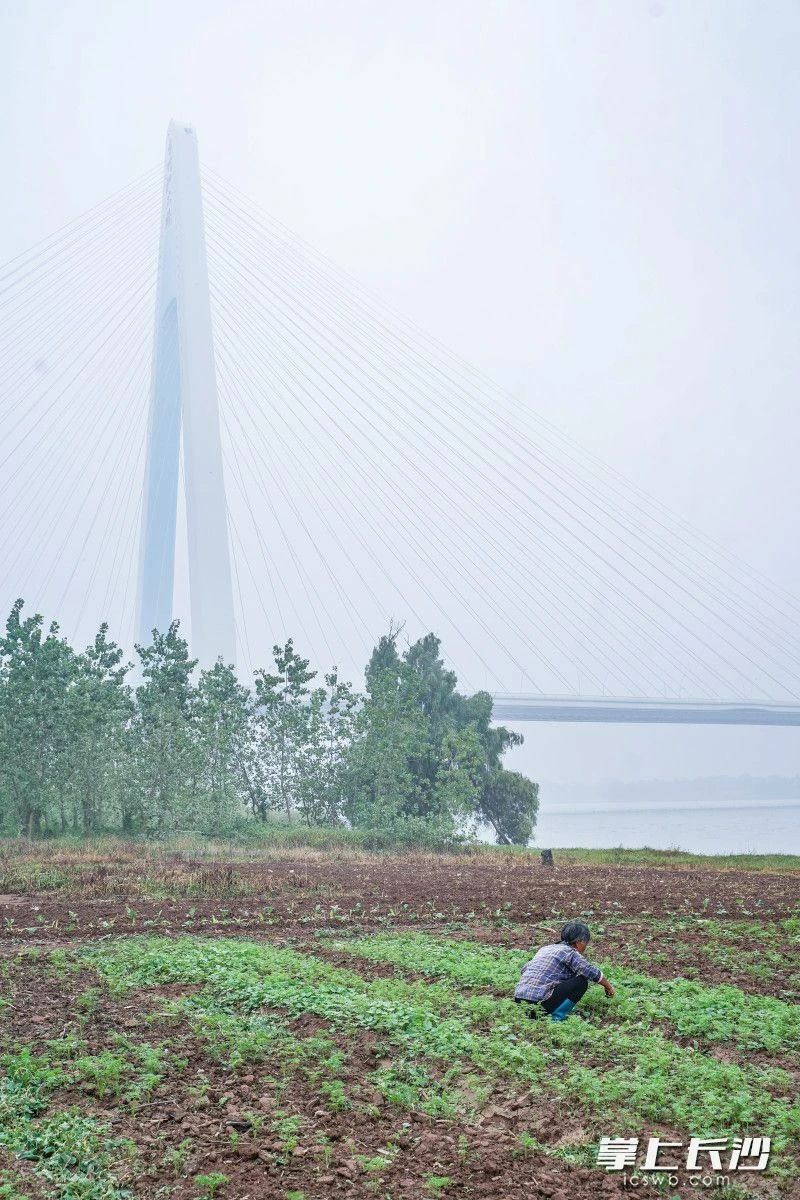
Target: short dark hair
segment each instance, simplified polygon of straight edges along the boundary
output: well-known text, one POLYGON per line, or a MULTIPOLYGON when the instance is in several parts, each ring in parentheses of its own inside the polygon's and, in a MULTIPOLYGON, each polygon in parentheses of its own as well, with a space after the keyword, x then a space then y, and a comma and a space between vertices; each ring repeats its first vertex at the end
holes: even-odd
POLYGON ((573 947, 578 941, 589 942, 591 936, 590 931, 587 925, 579 921, 569 921, 562 928, 560 934, 560 941, 573 947))

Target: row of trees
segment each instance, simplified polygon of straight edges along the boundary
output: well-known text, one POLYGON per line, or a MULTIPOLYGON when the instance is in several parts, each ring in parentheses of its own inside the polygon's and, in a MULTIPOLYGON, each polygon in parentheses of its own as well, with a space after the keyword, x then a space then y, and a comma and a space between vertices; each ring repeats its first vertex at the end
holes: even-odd
POLYGON ((75 652, 53 623, 46 631, 41 616, 23 617, 23 601, 15 603, 0 642, 0 829, 32 836, 66 832, 164 833, 189 829, 218 834, 232 830, 246 820, 267 821, 278 815, 312 825, 349 824, 422 839, 452 837, 484 821, 493 827, 500 843, 527 842, 538 808, 538 785, 502 767, 503 752, 521 740, 517 734, 491 725, 490 695, 460 696, 455 675, 443 666, 438 639, 432 633, 399 653, 397 630, 379 640, 366 670, 366 694, 359 695, 333 671, 320 680, 290 642, 273 648, 274 668, 256 671, 252 688, 244 686, 224 662, 199 672, 176 623, 136 650, 138 662, 130 665, 104 625, 86 650, 75 652))

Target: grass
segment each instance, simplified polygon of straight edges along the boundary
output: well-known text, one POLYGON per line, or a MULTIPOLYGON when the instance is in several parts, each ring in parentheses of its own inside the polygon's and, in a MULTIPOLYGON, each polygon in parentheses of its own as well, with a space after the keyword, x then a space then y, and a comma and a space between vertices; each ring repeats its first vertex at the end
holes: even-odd
POLYGON ((690 853, 679 849, 659 850, 648 848, 630 849, 618 848, 608 849, 558 848, 553 851, 557 860, 602 865, 696 867, 704 869, 727 870, 731 869, 782 873, 800 871, 800 855, 788 854, 731 854, 727 855, 690 853))

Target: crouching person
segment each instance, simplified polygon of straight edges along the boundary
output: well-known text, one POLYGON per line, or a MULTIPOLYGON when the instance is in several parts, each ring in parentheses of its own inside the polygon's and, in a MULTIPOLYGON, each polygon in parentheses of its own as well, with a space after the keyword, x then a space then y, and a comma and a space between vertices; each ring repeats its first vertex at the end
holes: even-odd
POLYGON ((561 1022, 567 1017, 586 992, 589 982, 599 983, 610 998, 616 992, 599 968, 583 956, 591 936, 587 925, 577 921, 570 921, 561 930, 559 943, 544 945, 524 967, 514 995, 516 1001, 530 1005, 529 1015, 533 1017, 545 1012, 555 1021, 561 1022))

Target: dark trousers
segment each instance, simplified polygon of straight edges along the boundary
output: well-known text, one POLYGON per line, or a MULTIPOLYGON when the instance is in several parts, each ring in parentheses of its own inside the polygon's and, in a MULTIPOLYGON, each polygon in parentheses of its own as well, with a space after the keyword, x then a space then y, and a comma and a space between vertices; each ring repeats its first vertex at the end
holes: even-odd
POLYGON ((549 1015, 556 1010, 563 1001, 569 999, 576 1005, 587 991, 588 981, 584 976, 577 975, 557 985, 550 997, 543 1001, 533 1002, 523 1000, 518 1002, 529 1004, 529 1016, 534 1017, 542 1010, 549 1015))
POLYGON ((549 998, 540 1002, 546 1012, 551 1013, 556 1010, 563 1001, 568 999, 577 1004, 584 995, 588 986, 588 980, 583 976, 578 975, 557 985, 549 998))

